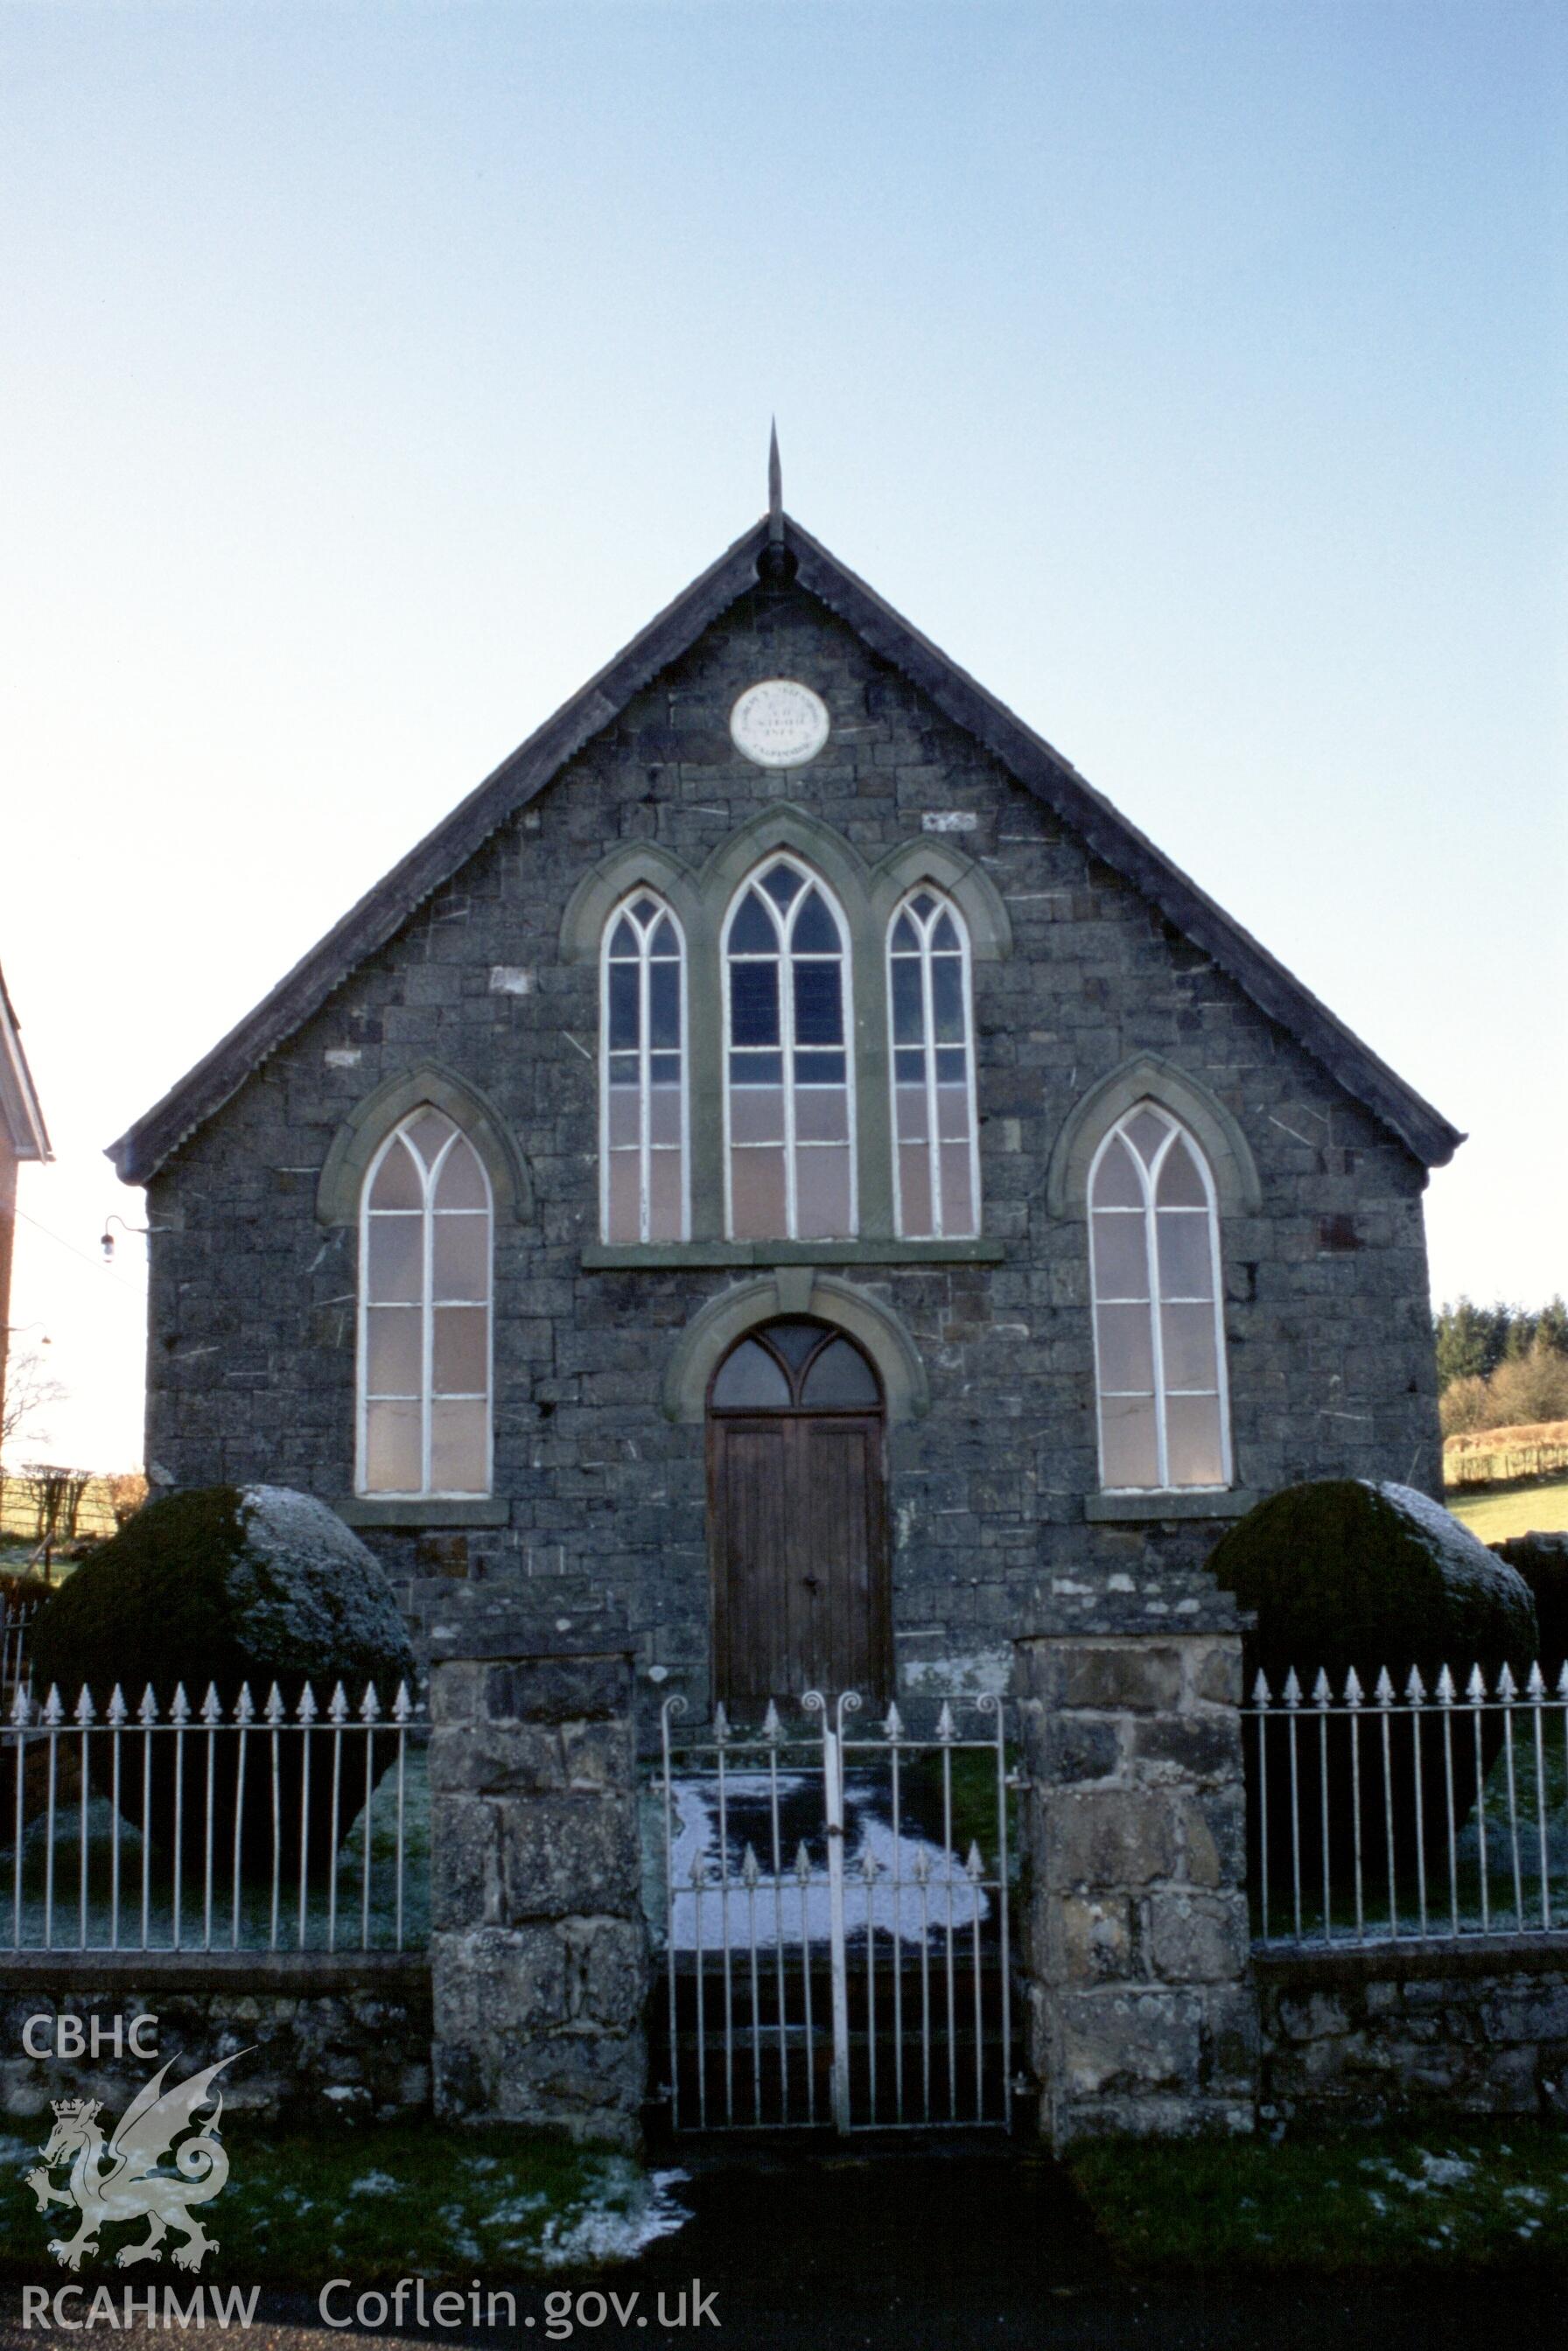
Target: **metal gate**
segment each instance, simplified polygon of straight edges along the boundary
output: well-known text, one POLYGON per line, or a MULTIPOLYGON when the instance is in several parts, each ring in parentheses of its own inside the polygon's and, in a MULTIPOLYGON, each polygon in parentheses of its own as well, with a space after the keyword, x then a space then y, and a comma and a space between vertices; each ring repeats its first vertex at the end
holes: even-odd
POLYGON ((705 1729, 681 1739, 674 1727, 685 1701, 674 1696, 663 1707, 664 1908, 667 2101, 677 2129, 999 2127, 1010 2124, 1012 2091, 1009 1892, 1009 1797, 1004 1705, 993 1697, 942 1703, 925 1731, 908 1727, 896 1708, 858 1737, 850 1726, 862 1702, 850 1691, 831 1704, 812 1690, 784 1718, 773 1703, 755 1729, 731 1724, 721 1705, 705 1729))

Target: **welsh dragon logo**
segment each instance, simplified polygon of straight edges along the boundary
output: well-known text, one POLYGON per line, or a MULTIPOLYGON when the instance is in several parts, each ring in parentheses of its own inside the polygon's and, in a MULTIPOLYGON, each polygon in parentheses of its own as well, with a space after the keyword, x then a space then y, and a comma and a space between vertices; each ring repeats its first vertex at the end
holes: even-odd
POLYGON ((75 2237, 51 2239, 48 2248, 61 2264, 75 2272, 85 2255, 96 2254, 102 2228, 133 2223, 145 2217, 150 2224, 146 2239, 120 2247, 116 2257, 120 2267, 162 2258, 162 2241, 172 2226, 187 2241, 170 2249, 176 2266, 197 2273, 206 2254, 219 2250, 190 2207, 208 2203, 221 2192, 229 2176, 228 2158, 217 2136, 223 2100, 212 2085, 237 2052, 166 2091, 162 2085, 172 2058, 135 2095, 107 2140, 99 2124, 100 2102, 68 2099, 54 2103, 55 2128, 40 2151, 43 2162, 26 2175, 43 2213, 52 2202, 75 2208, 81 2217, 75 2237), (50 2171, 69 2164, 68 2185, 62 2189, 51 2183, 50 2171), (173 2155, 173 2173, 158 2168, 177 2138, 191 2131, 173 2155), (197 2125, 196 2110, 211 2103, 212 2117, 197 2125))

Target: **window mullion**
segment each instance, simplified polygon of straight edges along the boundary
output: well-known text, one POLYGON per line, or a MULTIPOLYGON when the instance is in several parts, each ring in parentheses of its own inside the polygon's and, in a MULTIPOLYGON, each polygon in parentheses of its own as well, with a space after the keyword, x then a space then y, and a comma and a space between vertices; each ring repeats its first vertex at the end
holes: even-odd
POLYGON ((782 1077, 785 1144, 786 1207, 787 1238, 798 1238, 798 1197, 796 1155, 795 1058, 794 1024, 794 961, 789 944, 792 923, 787 931, 780 923, 779 991, 779 1029, 783 1053, 782 1077))
POLYGON ((639 1238, 646 1243, 651 1231, 651 932, 641 936, 638 969, 639 983, 638 1092, 639 1096, 639 1238))
POLYGON ((1166 1408, 1155 1185, 1152 1171, 1145 1166, 1138 1154, 1139 1175, 1145 1188, 1145 1219, 1146 1278, 1151 1322, 1151 1353, 1155 1395, 1157 1479, 1160 1490, 1168 1490, 1168 1453, 1166 1431, 1166 1408))
POLYGON ((853 992, 852 947, 842 910, 834 906, 834 922, 839 942, 837 961, 841 1026, 844 1056, 844 1078, 842 1087, 848 1149, 849 1237, 858 1237, 862 1202, 859 1176, 860 1123, 861 1106, 856 1076, 858 1033, 853 992))
POLYGON ((929 926, 921 941, 919 966, 921 977, 924 1056, 923 1060, 927 1102, 928 1138, 928 1165, 932 1204, 931 1227, 933 1237, 941 1238, 945 1231, 945 1215, 942 1196, 934 979, 929 926))
POLYGON ((1221 1479, 1228 1487, 1234 1476, 1228 1400, 1228 1385, 1224 1315, 1223 1273, 1218 1213, 1208 1174, 1205 1168, 1206 1228, 1209 1245, 1210 1282, 1214 1299, 1215 1392, 1219 1443, 1219 1463, 1221 1479))
POLYGON ((434 1179, 425 1175, 423 1210, 422 1359, 422 1463, 421 1491, 428 1495, 432 1489, 432 1437, 434 1374, 434 1179))
POLYGON ((355 1485, 357 1493, 370 1490, 370 1375, 369 1345, 371 1211, 370 1206, 371 1191, 385 1151, 383 1146, 364 1183, 360 1218, 361 1230, 357 1310, 356 1449, 355 1485))
MULTIPOLYGON (((724 1228, 727 1238, 734 1237, 734 1122, 733 1118, 734 1056, 731 964, 729 932, 733 925, 733 914, 721 933, 719 951, 720 1010, 720 1080, 724 1203, 724 1228)), ((689 1093, 686 1114, 689 1122, 689 1093)))
POLYGON ((964 1028, 963 1040, 966 1057, 967 1141, 969 1156, 972 1232, 977 1236, 982 1230, 982 1207, 978 1148, 977 1085, 977 1042, 973 1006, 972 963, 967 926, 960 926, 960 1007, 964 1028))
POLYGON ((608 1242, 612 1237, 612 1118, 611 956, 609 952, 614 932, 607 925, 600 955, 599 1090, 600 1101, 600 1228, 601 1238, 608 1242))

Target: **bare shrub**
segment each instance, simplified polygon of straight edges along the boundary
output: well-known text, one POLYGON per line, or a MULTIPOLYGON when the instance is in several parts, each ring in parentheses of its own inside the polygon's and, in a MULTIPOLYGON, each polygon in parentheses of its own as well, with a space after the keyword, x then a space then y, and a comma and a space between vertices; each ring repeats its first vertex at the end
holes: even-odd
POLYGON ((26 1466, 20 1482, 32 1502, 35 1513, 35 1539, 41 1544, 50 1546, 73 1540, 83 1498, 92 1473, 56 1465, 37 1463, 26 1466))
POLYGON ((1568 1359, 1538 1338, 1524 1355, 1506 1360, 1493 1372, 1488 1384, 1496 1417, 1493 1425, 1545 1423, 1568 1417, 1568 1359))
POLYGON ((1494 1407, 1489 1381, 1474 1374, 1452 1380, 1443 1392, 1439 1401, 1439 1419, 1444 1437, 1448 1438, 1487 1430, 1491 1426, 1494 1407))
POLYGON ((117 1530, 124 1528, 146 1502, 149 1490, 148 1480, 141 1471, 112 1474, 107 1480, 110 1502, 117 1530))

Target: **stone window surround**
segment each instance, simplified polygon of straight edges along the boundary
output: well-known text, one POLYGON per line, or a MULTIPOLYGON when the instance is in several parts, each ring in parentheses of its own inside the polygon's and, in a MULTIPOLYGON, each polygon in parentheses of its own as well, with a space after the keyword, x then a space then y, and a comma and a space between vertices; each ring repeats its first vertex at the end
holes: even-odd
POLYGON ((806 1244, 735 1243, 726 1239, 723 1138, 716 1119, 695 1120, 690 1146, 691 1241, 674 1254, 672 1245, 585 1249, 585 1268, 776 1262, 784 1249, 809 1249, 812 1262, 951 1261, 1000 1256, 999 1249, 973 1241, 898 1241, 894 1217, 886 938, 894 914, 912 889, 925 882, 951 897, 965 921, 974 962, 999 961, 1011 954, 1011 926, 1000 893, 977 863, 939 837, 910 838, 869 864, 841 833, 799 804, 785 802, 760 810, 719 843, 698 871, 658 842, 627 841, 599 862, 579 883, 563 912, 559 954, 568 966, 598 961, 605 921, 630 891, 642 885, 664 896, 682 925, 687 947, 690 1099, 719 1103, 724 1061, 719 956, 722 928, 736 892, 752 869, 775 852, 788 852, 819 874, 833 894, 848 928, 854 985, 850 1020, 857 1109, 855 1144, 859 1228, 855 1241, 806 1244))
MULTIPOLYGON (((383 1142, 405 1117, 425 1104, 440 1109, 461 1128, 482 1161, 490 1180, 494 1222, 531 1223, 536 1209, 528 1165, 500 1113, 477 1088, 438 1062, 427 1061, 382 1082, 350 1111, 335 1134, 318 1183, 316 1214, 322 1227, 348 1228, 359 1241, 361 1200, 366 1176, 383 1142)), ((509 1521, 510 1505, 505 1498, 386 1497, 356 1494, 334 1499, 333 1508, 350 1526, 392 1528, 503 1527, 509 1521)))
MULTIPOLYGON (((486 1196, 483 1210, 484 1297, 471 1302, 482 1306, 485 1317, 484 1384, 452 1401, 482 1405, 484 1471, 482 1482, 449 1489, 433 1482, 434 1426, 437 1396, 435 1383, 435 1306, 432 1222, 441 1215, 439 1173, 434 1178, 421 1149, 411 1143, 407 1154, 417 1170, 422 1199, 419 1214, 423 1237, 417 1300, 371 1304, 372 1218, 395 1213, 377 1208, 374 1191, 389 1155, 399 1148, 398 1138, 433 1107, 423 1102, 393 1123, 371 1158, 361 1188, 356 1346, 355 1493, 366 1499, 486 1499, 493 1491, 494 1402, 494 1270, 495 1188, 482 1155, 475 1149, 486 1196), (381 1399, 371 1393, 371 1316, 376 1313, 402 1314, 417 1310, 420 1332, 420 1370, 414 1395, 403 1394, 398 1401, 417 1403, 421 1426, 421 1480, 415 1485, 373 1488, 369 1481, 372 1411, 381 1399)), ((435 1160, 438 1172, 468 1139, 461 1123, 448 1115, 450 1133, 435 1160)), ((480 1212, 466 1208, 459 1213, 470 1217, 480 1212)))
MULTIPOLYGON (((611 977, 612 965, 626 966, 612 951, 616 933, 640 895, 656 905, 659 920, 651 919, 644 926, 635 964, 639 983, 636 1098, 639 1141, 639 1221, 644 1228, 650 1220, 652 1095, 649 993, 652 936, 667 923, 674 936, 678 995, 679 1119, 678 1161, 681 1234, 689 1236, 690 1103, 688 1026, 690 1000, 687 942, 679 914, 662 894, 643 883, 623 893, 601 925, 598 1044, 600 1231, 608 1236, 612 1221, 612 1106, 622 1090, 612 1083, 611 977)), ((620 1246, 645 1246, 623 1240, 620 1246)))
MULTIPOLYGON (((1261 1185, 1249 1144, 1234 1115, 1198 1081, 1151 1050, 1129 1056, 1093 1085, 1068 1115, 1052 1149, 1046 1174, 1046 1203, 1052 1215, 1081 1219, 1088 1249, 1089 1176, 1099 1148, 1113 1128, 1141 1102, 1149 1101, 1185 1126, 1206 1156, 1217 1199, 1217 1242, 1220 1261, 1218 1289, 1222 1299, 1224 1218, 1257 1214, 1261 1207, 1261 1185)), ((1233 1484, 1228 1488, 1100 1491, 1084 1498, 1086 1520, 1108 1524, 1239 1518, 1261 1498, 1233 1484)), ((1227 1446, 1232 1445, 1226 1399, 1227 1446)))
MULTIPOLYGON (((1127 1488, 1107 1486, 1104 1476, 1105 1406, 1112 1391, 1105 1378, 1103 1352, 1102 1308, 1109 1302, 1102 1297, 1099 1254, 1092 1236, 1097 1219, 1107 1211, 1094 1197, 1095 1176, 1116 1136, 1124 1137, 1128 1158, 1137 1166, 1144 1204, 1135 1213, 1142 1247, 1143 1283, 1151 1352, 1150 1385, 1157 1458, 1169 1465, 1171 1398, 1164 1359, 1166 1283, 1160 1221, 1159 1184, 1127 1130, 1140 1114, 1160 1115, 1146 1095, 1103 1136, 1090 1173, 1090 1302, 1093 1329, 1103 1490, 1125 1491, 1127 1488)), ((1215 1363, 1215 1401, 1223 1490, 1229 1490, 1234 1481, 1223 1277, 1217 1187, 1203 1149, 1186 1123, 1172 1117, 1167 1124, 1157 1164, 1164 1165, 1166 1150, 1182 1150, 1197 1171, 1204 1197, 1202 1215, 1209 1286, 1207 1324, 1215 1363)), ((1154 1489, 1160 1491, 1206 1490, 1205 1484, 1178 1486, 1166 1479, 1154 1489)))
POLYGON ((1261 1208, 1261 1185, 1249 1146, 1237 1119, 1202 1082, 1153 1051, 1140 1051, 1123 1061, 1088 1090, 1063 1122, 1048 1162, 1045 1190, 1048 1207, 1056 1217, 1088 1217, 1088 1177, 1097 1151, 1111 1129, 1143 1100, 1150 1101, 1188 1129, 1205 1155, 1215 1184, 1220 1217, 1256 1215, 1261 1208))
MULTIPOLYGON (((858 1053, 852 1049, 856 1001, 854 952, 842 908, 817 869, 789 854, 773 854, 748 868, 731 893, 719 932, 720 1035, 723 1069, 723 1141, 727 1196, 724 1230, 728 1234, 735 1219, 734 1195, 743 1152, 748 1147, 737 1136, 737 1108, 731 1055, 732 1013, 737 963, 747 959, 733 944, 733 929, 755 888, 775 931, 780 1079, 776 1090, 779 1099, 787 1225, 800 1223, 798 1200, 807 1165, 803 1155, 816 1146, 798 1141, 800 1109, 795 1029, 796 947, 792 945, 795 916, 812 896, 825 909, 838 939, 837 975, 846 1065, 844 1081, 831 1089, 842 1094, 848 1148, 850 1238, 859 1229, 857 1140, 859 1129, 858 1053), (777 872, 793 872, 800 886, 787 911, 771 900, 765 880, 777 872)), ((759 1240, 799 1236, 788 1234, 747 1237, 759 1240)), ((821 968, 815 951, 807 951, 810 964, 821 968)))
POLYGON ((316 1215, 322 1227, 358 1229, 364 1180, 382 1144, 405 1117, 426 1104, 444 1113, 470 1141, 491 1180, 495 1221, 531 1222, 535 1213, 533 1189, 526 1162, 500 1113, 477 1088, 441 1063, 426 1060, 407 1072, 389 1078, 355 1105, 336 1131, 318 1183, 316 1215))
POLYGON ((778 1318, 810 1317, 841 1331, 857 1342, 871 1359, 881 1380, 890 1426, 919 1418, 929 1410, 930 1395, 925 1367, 913 1336, 895 1311, 855 1285, 806 1265, 793 1265, 732 1286, 707 1301, 682 1331, 666 1369, 662 1399, 664 1415, 674 1423, 701 1424, 706 1418, 709 1385, 719 1364, 736 1342, 760 1324, 778 1318))

